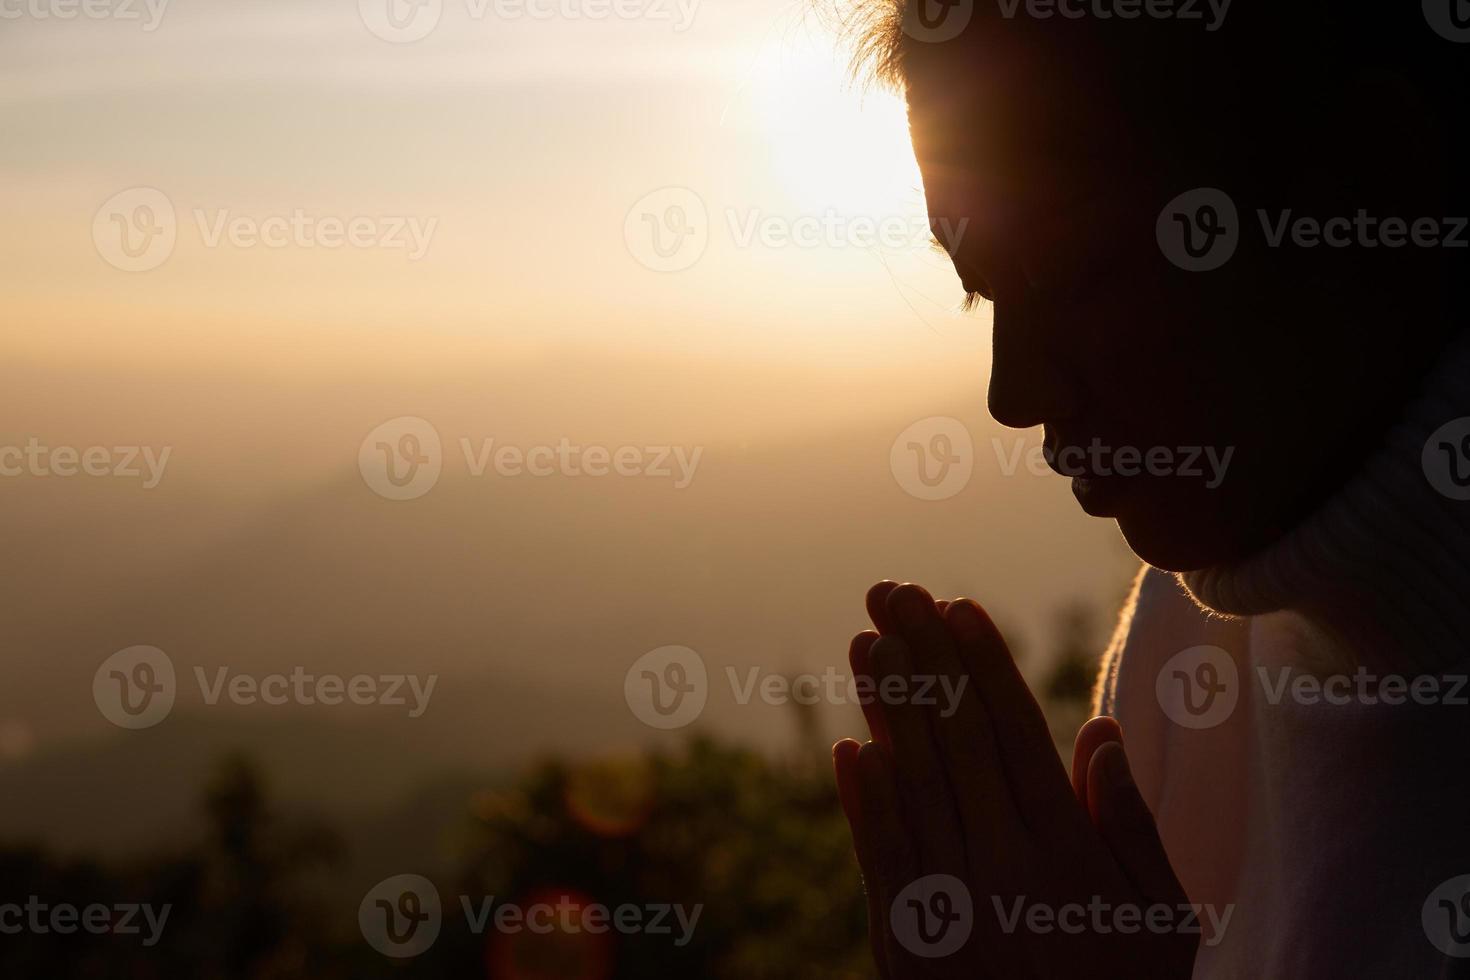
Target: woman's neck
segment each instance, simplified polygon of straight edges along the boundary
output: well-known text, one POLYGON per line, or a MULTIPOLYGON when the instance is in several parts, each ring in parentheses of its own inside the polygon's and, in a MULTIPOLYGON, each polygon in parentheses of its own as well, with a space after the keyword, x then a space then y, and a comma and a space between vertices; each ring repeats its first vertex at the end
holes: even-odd
POLYGON ((1385 433, 1381 444, 1355 476, 1296 528, 1258 553, 1240 561, 1181 574, 1179 578, 1201 604, 1219 613, 1253 615, 1288 610, 1300 614, 1331 635, 1358 662, 1380 669, 1434 671, 1464 661, 1470 651, 1470 437, 1470 336, 1469 332, 1452 342, 1399 423, 1385 433))

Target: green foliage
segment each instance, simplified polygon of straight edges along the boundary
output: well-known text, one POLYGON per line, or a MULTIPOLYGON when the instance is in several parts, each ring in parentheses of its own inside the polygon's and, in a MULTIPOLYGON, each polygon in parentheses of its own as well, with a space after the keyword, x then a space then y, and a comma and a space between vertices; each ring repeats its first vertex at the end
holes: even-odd
POLYGON ((33 849, 0 851, 1 903, 34 894, 49 904, 148 903, 172 906, 162 940, 149 949, 127 936, 23 932, 0 940, 0 977, 228 980, 303 978, 582 978, 849 978, 869 976, 864 948, 865 918, 858 873, 829 772, 819 764, 779 764, 752 752, 697 738, 675 752, 573 766, 553 760, 533 768, 502 793, 478 795, 471 803, 475 821, 457 880, 439 881, 444 898, 444 929, 434 947, 414 960, 389 960, 368 947, 357 931, 356 901, 328 895, 313 873, 337 862, 338 836, 320 825, 285 821, 274 814, 256 771, 243 759, 226 759, 203 795, 210 832, 182 853, 123 868, 61 862, 33 849), (563 935, 471 933, 457 896, 528 904, 572 895, 609 906, 673 904, 702 908, 688 943, 676 946, 677 935, 563 935))
MULTIPOLYGON (((482 802, 482 842, 463 875, 469 894, 503 896, 521 903, 529 896, 565 890, 605 905, 675 903, 703 908, 691 942, 679 948, 669 936, 617 935, 611 944, 611 971, 585 975, 630 978, 678 976, 718 978, 841 978, 867 976, 864 904, 856 864, 829 770, 812 764, 777 765, 750 751, 695 738, 676 754, 658 754, 577 769, 553 761, 536 768, 517 788, 482 802)), ((531 936, 518 949, 525 977, 566 977, 554 969, 560 936, 538 942, 531 936)))
MULTIPOLYGON (((1058 615, 1058 643, 1051 670, 1046 680, 1043 693, 1049 702, 1086 706, 1091 699, 1098 672, 1098 649, 1095 639, 1095 627, 1092 609, 1085 605, 1077 604, 1064 608, 1058 615)), ((1058 738, 1070 734, 1057 732, 1058 738)))

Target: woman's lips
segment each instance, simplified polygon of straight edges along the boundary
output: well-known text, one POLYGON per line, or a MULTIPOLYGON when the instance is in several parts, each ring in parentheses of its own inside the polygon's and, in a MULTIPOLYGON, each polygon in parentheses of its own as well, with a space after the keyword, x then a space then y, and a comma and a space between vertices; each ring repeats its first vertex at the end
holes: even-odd
POLYGON ((1117 517, 1126 481, 1116 477, 1084 476, 1075 476, 1072 480, 1072 492, 1085 513, 1095 517, 1117 517))
POLYGON ((1063 438, 1056 430, 1048 425, 1043 442, 1045 459, 1050 468, 1060 475, 1070 478, 1073 494, 1084 511, 1093 517, 1116 517, 1127 491, 1127 484, 1134 481, 1109 470, 1112 459, 1106 448, 1110 443, 1098 437, 1081 440, 1063 438))

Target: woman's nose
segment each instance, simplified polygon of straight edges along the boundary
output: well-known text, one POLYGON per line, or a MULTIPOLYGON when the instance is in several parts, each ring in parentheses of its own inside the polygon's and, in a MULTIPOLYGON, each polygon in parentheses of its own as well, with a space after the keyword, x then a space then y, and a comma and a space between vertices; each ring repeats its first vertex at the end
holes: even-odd
POLYGON ((993 308, 992 368, 988 394, 988 406, 993 419, 1010 428, 1029 428, 1048 422, 1054 423, 1075 415, 1078 409, 1077 399, 1082 387, 1066 348, 1050 337, 1045 325, 1037 321, 1035 304, 1026 300, 1008 301, 1002 296, 993 308))

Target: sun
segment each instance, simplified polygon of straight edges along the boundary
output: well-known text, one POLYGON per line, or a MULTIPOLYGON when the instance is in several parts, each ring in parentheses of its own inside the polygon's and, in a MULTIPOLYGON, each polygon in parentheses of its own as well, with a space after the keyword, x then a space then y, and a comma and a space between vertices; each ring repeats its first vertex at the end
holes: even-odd
POLYGON ((768 139, 770 174, 794 207, 808 214, 831 209, 849 216, 910 219, 924 215, 919 171, 911 147, 904 104, 899 96, 886 90, 865 90, 849 78, 842 49, 834 39, 813 31, 794 32, 768 44, 749 81, 750 97, 768 139))

